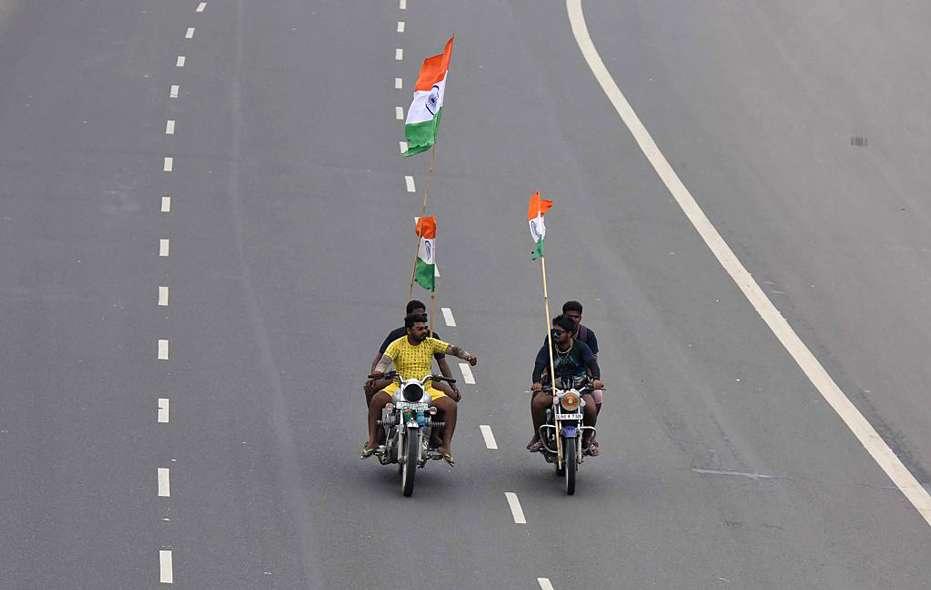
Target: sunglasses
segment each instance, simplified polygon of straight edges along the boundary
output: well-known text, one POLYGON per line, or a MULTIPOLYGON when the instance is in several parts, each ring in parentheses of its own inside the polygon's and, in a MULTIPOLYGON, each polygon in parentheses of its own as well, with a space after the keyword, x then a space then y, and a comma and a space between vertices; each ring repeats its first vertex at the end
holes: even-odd
POLYGON ((558 337, 559 336, 563 334, 568 333, 564 330, 559 328, 554 328, 552 331, 553 335, 558 337))

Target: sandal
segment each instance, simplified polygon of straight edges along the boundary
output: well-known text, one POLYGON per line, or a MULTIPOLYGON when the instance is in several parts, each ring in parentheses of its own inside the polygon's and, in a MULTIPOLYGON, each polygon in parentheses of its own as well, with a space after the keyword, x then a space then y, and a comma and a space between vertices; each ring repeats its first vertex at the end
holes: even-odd
POLYGON ((360 459, 364 460, 371 456, 376 452, 377 448, 370 448, 367 446, 367 442, 362 442, 360 450, 360 459))
POLYGON ((589 445, 586 451, 586 454, 593 457, 600 455, 600 449, 599 444, 597 440, 592 440, 589 445))
POLYGON ((441 458, 451 466, 453 466, 455 463, 454 459, 451 453, 444 449, 439 449, 436 451, 440 454, 441 458))

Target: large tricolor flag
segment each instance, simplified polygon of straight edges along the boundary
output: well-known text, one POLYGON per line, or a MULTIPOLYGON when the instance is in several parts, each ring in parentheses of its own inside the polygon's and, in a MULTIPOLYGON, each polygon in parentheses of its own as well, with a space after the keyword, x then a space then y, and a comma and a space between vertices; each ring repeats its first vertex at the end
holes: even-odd
POLYGON ((531 254, 531 259, 536 260, 544 256, 544 239, 546 230, 544 220, 544 215, 552 206, 552 201, 547 199, 542 199, 539 192, 535 192, 530 198, 528 208, 528 219, 531 235, 535 243, 535 247, 531 254))
POLYGON ((429 149, 435 142, 443 104, 448 71, 455 37, 451 37, 447 42, 442 54, 427 57, 423 62, 418 78, 415 84, 412 103, 409 108, 405 124, 405 133, 409 149, 402 155, 409 156, 421 153, 429 149))
POLYGON ((435 291, 435 251, 436 221, 434 216, 415 217, 415 230, 420 239, 417 258, 414 270, 414 280, 423 288, 430 291, 435 291))

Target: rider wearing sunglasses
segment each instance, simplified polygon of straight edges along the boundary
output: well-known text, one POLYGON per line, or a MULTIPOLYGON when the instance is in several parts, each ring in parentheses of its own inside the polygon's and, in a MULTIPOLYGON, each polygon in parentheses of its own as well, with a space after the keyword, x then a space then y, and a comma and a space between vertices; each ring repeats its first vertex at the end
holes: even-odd
MULTIPOLYGON (((600 379, 600 370, 597 360, 588 345, 574 338, 576 326, 572 319, 563 314, 552 319, 553 362, 558 384, 567 378, 577 382, 587 377, 592 380, 592 387, 597 390, 603 389, 604 385, 600 379)), ((532 374, 531 414, 534 430, 534 435, 527 447, 530 451, 538 451, 543 447, 539 437, 539 427, 544 423, 546 410, 552 404, 552 394, 542 390, 544 383, 552 383, 549 374, 549 353, 545 343, 537 353, 532 374)), ((595 426, 597 419, 596 404, 590 393, 582 396, 586 403, 583 412, 583 423, 588 426, 595 426)), ((597 442, 591 440, 590 430, 583 434, 582 444, 588 454, 595 456, 599 453, 597 442)))

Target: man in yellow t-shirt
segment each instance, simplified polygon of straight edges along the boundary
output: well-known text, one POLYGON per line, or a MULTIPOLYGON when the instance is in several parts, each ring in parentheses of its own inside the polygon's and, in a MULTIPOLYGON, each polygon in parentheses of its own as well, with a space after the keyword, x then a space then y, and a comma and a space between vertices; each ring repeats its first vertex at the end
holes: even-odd
MULTIPOLYGON (((435 354, 449 354, 465 360, 475 367, 478 361, 476 356, 455 345, 430 337, 426 314, 409 314, 405 319, 406 335, 392 342, 388 347, 373 371, 373 376, 379 377, 383 374, 389 363, 393 363, 401 379, 421 379, 432 373, 432 361, 435 354)), ((437 449, 449 464, 454 463, 451 453, 451 441, 456 424, 457 404, 443 392, 435 388, 430 384, 426 390, 431 399, 431 404, 444 413, 446 425, 442 435, 442 446, 437 449)), ((398 387, 397 383, 392 383, 373 396, 369 408, 369 438, 362 451, 362 459, 371 456, 377 448, 378 440, 378 428, 377 421, 384 407, 392 398, 398 387)))

